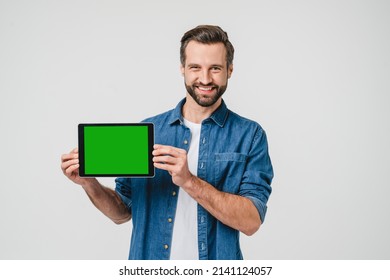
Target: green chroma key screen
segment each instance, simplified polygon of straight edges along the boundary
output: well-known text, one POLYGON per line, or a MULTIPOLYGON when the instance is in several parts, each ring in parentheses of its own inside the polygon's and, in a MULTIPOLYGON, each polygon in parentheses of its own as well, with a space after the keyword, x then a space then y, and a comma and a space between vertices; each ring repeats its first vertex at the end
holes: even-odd
POLYGON ((79 158, 80 162, 79 175, 82 177, 115 177, 119 176, 126 177, 150 177, 154 176, 154 168, 152 160, 152 153, 154 141, 154 133, 153 124, 149 123, 133 123, 131 124, 118 123, 114 124, 79 124, 78 130, 79 142, 79 158))

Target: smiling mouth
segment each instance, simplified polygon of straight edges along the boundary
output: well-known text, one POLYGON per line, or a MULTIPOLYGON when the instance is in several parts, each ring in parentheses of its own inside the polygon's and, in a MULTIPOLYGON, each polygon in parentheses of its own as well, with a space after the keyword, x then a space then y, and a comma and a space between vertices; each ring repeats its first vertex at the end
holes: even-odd
POLYGON ((215 87, 213 86, 196 86, 196 88, 198 88, 201 92, 205 93, 209 93, 215 89, 215 87))

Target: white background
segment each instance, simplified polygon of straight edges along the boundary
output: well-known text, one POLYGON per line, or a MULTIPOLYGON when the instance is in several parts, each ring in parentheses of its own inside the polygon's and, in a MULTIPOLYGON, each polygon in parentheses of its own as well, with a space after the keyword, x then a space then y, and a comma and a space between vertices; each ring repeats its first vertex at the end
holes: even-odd
MULTIPOLYGON (((173 108, 186 93, 179 70, 179 41, 184 32, 200 24, 216 24, 226 30, 236 50, 234 72, 224 97, 231 110, 259 122, 267 132, 275 174, 265 225, 253 236, 240 238, 245 259, 390 259, 389 183, 390 129, 390 53, 390 5, 388 1, 359 0, 295 1, 212 1, 208 0, 186 1, 0 1, 0 174, 0 259, 126 259, 128 254, 131 224, 116 226, 94 208, 82 190, 64 177, 60 168, 60 156, 77 145, 77 124, 81 122, 134 122, 173 108)), ((113 186, 113 179, 104 179, 103 183, 113 186)))

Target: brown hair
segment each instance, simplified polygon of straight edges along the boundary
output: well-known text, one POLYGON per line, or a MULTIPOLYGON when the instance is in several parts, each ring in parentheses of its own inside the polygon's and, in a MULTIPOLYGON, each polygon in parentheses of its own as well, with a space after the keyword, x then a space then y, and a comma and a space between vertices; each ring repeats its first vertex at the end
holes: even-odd
POLYGON ((185 50, 189 42, 193 40, 200 43, 207 44, 219 43, 223 43, 226 49, 226 54, 227 68, 233 63, 234 53, 234 48, 230 41, 229 41, 227 33, 218 26, 206 25, 200 25, 186 32, 183 36, 181 40, 180 55, 180 61, 184 67, 186 58, 185 50))

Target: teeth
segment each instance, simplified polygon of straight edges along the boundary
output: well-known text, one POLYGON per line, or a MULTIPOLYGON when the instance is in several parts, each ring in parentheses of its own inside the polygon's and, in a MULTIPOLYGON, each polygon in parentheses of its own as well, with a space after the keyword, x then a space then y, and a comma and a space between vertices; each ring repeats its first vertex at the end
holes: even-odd
POLYGON ((208 91, 212 90, 212 87, 200 87, 198 88, 204 91, 208 91))

